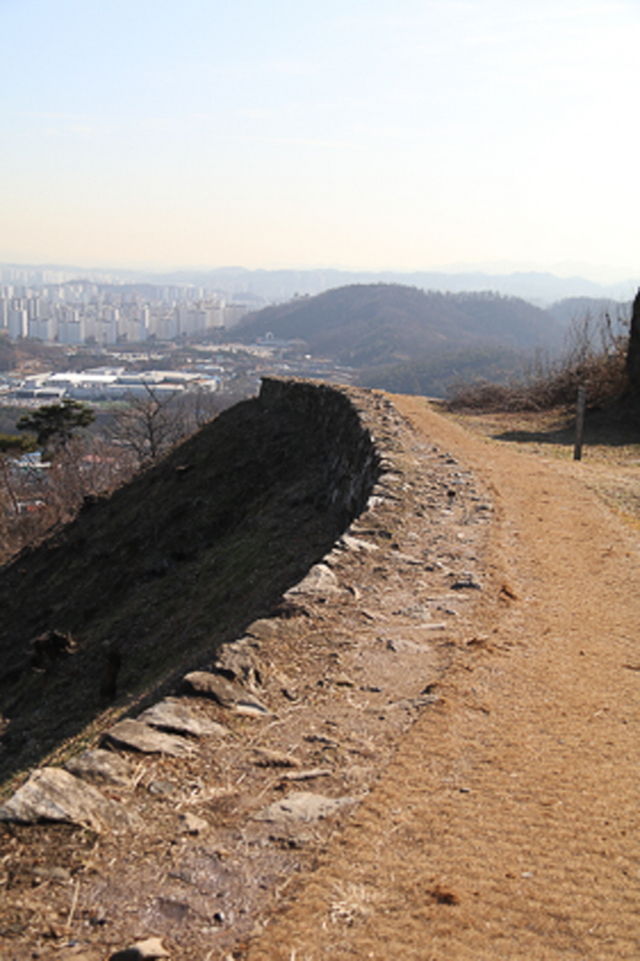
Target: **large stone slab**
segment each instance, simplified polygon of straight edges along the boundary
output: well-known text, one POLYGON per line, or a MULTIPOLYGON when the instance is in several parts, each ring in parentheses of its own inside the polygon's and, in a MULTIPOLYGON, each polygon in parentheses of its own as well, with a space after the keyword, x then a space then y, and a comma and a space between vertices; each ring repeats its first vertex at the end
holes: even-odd
POLYGON ((178 699, 168 698, 154 705, 139 715, 138 721, 153 727, 198 737, 205 736, 224 736, 230 732, 222 725, 208 719, 199 717, 178 699))
POLYGON ((130 827, 130 819, 125 809, 116 803, 104 797, 98 789, 80 780, 62 768, 45 767, 34 771, 29 778, 0 808, 0 821, 5 821, 32 824, 41 821, 61 821, 81 824, 100 832, 107 828, 118 829, 130 827))
POLYGON ((109 784, 121 786, 129 786, 132 782, 132 769, 126 760, 114 752, 97 748, 88 750, 66 762, 64 768, 72 774, 84 780, 100 784, 109 784))
POLYGON ((149 754, 159 753, 175 757, 182 757, 192 754, 195 750, 194 746, 184 738, 176 735, 164 733, 137 720, 129 719, 124 719, 103 734, 103 742, 112 744, 117 747, 149 754))
POLYGON ((273 822, 309 822, 325 818, 335 813, 345 806, 355 803, 356 799, 352 797, 332 798, 309 792, 293 792, 285 798, 275 802, 260 812, 255 816, 257 820, 273 822))
POLYGON ((182 681, 187 692, 210 698, 226 708, 232 709, 236 712, 256 716, 266 716, 270 713, 264 705, 238 685, 227 680, 223 676, 202 671, 196 671, 186 675, 182 681))

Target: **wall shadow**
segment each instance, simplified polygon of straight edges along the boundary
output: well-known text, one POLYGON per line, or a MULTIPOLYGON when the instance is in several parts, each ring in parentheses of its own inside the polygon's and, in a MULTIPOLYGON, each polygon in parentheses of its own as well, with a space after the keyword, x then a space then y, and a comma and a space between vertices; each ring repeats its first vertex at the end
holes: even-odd
MULTIPOLYGON (((616 447, 640 444, 640 414, 627 409, 621 410, 598 410, 587 410, 584 433, 584 446, 603 446, 616 447)), ((517 430, 505 431, 491 435, 494 439, 507 442, 546 444, 564 446, 573 446, 575 438, 575 415, 567 416, 545 430, 517 430)))

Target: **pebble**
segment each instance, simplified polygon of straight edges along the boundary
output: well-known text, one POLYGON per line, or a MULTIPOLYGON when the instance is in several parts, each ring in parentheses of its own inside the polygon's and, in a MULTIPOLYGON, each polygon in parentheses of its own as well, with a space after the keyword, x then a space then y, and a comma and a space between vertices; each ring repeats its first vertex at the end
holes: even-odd
POLYGON ((181 833, 193 835, 201 835, 206 833, 210 829, 210 825, 208 821, 190 812, 179 815, 180 829, 181 833))

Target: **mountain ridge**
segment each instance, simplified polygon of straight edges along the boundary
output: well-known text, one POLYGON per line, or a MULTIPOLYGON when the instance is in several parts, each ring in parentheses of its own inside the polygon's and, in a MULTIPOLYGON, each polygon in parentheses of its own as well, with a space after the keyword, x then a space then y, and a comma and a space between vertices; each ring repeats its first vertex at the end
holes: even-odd
POLYGON ((375 367, 429 356, 449 350, 491 344, 516 350, 559 346, 562 339, 562 326, 545 312, 521 299, 490 293, 452 293, 426 292, 416 287, 383 283, 377 284, 357 284, 333 289, 313 297, 298 298, 281 305, 267 307, 244 318, 227 336, 248 343, 271 332, 275 338, 304 340, 313 354, 332 357, 340 362, 356 367, 375 367))
POLYGON ((268 269, 237 266, 186 268, 163 270, 85 267, 71 265, 2 263, 0 269, 30 273, 57 272, 69 274, 71 279, 122 278, 124 282, 133 283, 208 285, 219 288, 229 294, 249 295, 282 302, 298 293, 314 295, 334 287, 355 283, 387 282, 413 285, 426 289, 456 292, 475 290, 495 291, 546 304, 565 297, 591 296, 627 300, 633 296, 640 282, 637 277, 606 283, 575 275, 567 277, 542 270, 489 271, 480 269, 415 271, 371 270, 350 270, 335 268, 268 269))

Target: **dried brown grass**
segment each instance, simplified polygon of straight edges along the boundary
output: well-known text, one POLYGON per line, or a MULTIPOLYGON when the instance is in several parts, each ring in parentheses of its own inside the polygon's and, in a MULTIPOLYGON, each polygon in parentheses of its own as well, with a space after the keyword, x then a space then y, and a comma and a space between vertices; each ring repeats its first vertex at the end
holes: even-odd
POLYGON ((589 314, 572 323, 567 334, 567 344, 563 357, 554 361, 539 354, 523 379, 504 385, 490 382, 485 380, 455 385, 451 390, 446 405, 450 410, 467 411, 539 411, 574 406, 580 385, 586 388, 588 403, 593 406, 620 398, 627 388, 626 357, 628 345, 629 320, 620 314, 613 320, 608 313, 594 320, 589 314))

